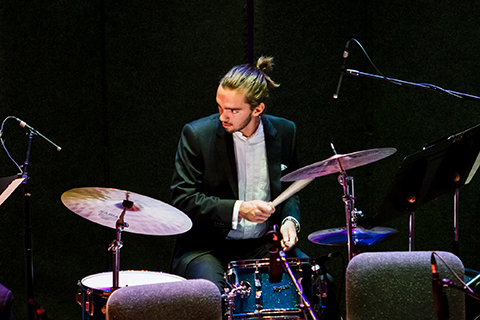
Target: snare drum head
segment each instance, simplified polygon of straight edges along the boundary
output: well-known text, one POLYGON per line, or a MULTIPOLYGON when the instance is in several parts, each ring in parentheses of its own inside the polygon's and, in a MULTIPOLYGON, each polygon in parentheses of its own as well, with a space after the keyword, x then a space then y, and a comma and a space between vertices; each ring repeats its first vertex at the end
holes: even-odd
MULTIPOLYGON (((119 271, 119 287, 142 285, 159 283, 181 281, 186 281, 186 279, 176 275, 161 272, 143 271, 119 271)), ((88 276, 82 279, 81 284, 88 288, 101 291, 110 291, 113 284, 113 272, 105 272, 88 276)))

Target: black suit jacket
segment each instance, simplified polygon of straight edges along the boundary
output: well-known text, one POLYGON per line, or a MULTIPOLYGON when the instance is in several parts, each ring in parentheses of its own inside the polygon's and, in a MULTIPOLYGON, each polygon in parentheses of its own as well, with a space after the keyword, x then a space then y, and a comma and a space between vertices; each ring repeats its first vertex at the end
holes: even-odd
MULTIPOLYGON (((185 213, 192 219, 193 225, 192 229, 177 237, 172 264, 173 271, 181 275, 189 261, 199 255, 212 250, 219 242, 224 241, 232 226, 232 217, 234 204, 238 197, 238 184, 233 139, 232 134, 226 133, 220 121, 218 113, 208 117, 197 120, 184 126, 178 146, 175 161, 175 168, 171 184, 172 200, 172 205, 185 213)), ((279 181, 281 176, 287 173, 298 169, 299 165, 296 141, 296 127, 294 123, 282 118, 266 115, 262 115, 265 138, 272 201, 290 184, 279 181)), ((293 216, 300 222, 299 203, 298 196, 294 195, 282 203, 269 219, 270 225, 279 224, 286 216, 293 216)))

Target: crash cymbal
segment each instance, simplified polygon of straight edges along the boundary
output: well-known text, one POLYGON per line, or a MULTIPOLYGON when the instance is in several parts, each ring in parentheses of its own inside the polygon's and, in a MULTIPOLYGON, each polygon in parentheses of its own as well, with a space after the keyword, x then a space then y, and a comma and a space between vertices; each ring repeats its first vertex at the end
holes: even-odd
POLYGON ((116 229, 116 222, 123 211, 123 201, 126 200, 133 202, 133 206, 125 212, 124 221, 130 226, 123 231, 134 233, 149 235, 173 235, 183 233, 189 230, 192 226, 192 222, 189 217, 179 210, 158 200, 128 191, 110 188, 104 188, 95 187, 91 188, 77 188, 69 190, 62 194, 61 199, 65 206, 78 215, 84 218, 101 225, 116 229))
POLYGON ((397 151, 395 148, 380 148, 376 149, 372 149, 346 154, 337 154, 329 158, 319 162, 306 166, 288 174, 281 178, 281 181, 295 181, 318 177, 340 172, 343 170, 347 170, 368 164, 382 159, 391 155, 397 151), (338 165, 340 161, 342 168, 338 165))
MULTIPOLYGON (((352 228, 352 241, 354 245, 371 245, 380 242, 387 237, 398 232, 397 230, 384 227, 377 227, 370 229, 365 229, 361 227, 352 228)), ((324 245, 340 246, 347 245, 348 238, 347 237, 347 227, 340 227, 342 228, 337 228, 322 230, 312 233, 307 237, 311 242, 324 245)))

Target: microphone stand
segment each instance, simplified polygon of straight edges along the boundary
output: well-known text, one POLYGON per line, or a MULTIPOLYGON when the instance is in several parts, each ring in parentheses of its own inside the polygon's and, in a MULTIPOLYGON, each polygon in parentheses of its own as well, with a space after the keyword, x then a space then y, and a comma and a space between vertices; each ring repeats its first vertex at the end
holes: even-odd
POLYGON ((480 97, 464 93, 443 89, 433 85, 429 84, 421 83, 417 83, 405 81, 379 75, 375 75, 351 69, 347 69, 345 73, 356 76, 361 76, 375 79, 388 81, 396 84, 403 85, 413 86, 425 89, 436 91, 440 91, 440 93, 444 92, 463 98, 470 100, 480 100, 480 97))
POLYGON ((24 210, 25 222, 24 241, 26 256, 26 269, 28 312, 28 319, 33 320, 35 313, 34 306, 30 303, 34 301, 33 282, 34 275, 33 268, 33 250, 32 229, 30 211, 30 200, 31 194, 29 188, 29 179, 28 174, 30 153, 34 133, 31 130, 29 133, 26 159, 23 165, 23 171, 22 176, 23 180, 22 185, 24 193, 24 210))
POLYGON ((33 138, 34 135, 38 135, 43 138, 48 142, 53 144, 60 152, 61 148, 52 142, 32 127, 21 121, 21 126, 29 129, 26 159, 23 165, 23 172, 19 174, 23 180, 22 185, 24 192, 24 206, 25 226, 24 243, 25 241, 26 263, 27 296, 28 318, 29 320, 33 320, 35 316, 35 305, 37 304, 34 298, 34 281, 33 258, 33 246, 32 229, 30 209, 30 202, 31 194, 29 186, 29 179, 28 172, 30 164, 30 155, 33 138))
POLYGON ((302 290, 299 285, 288 263, 286 259, 285 253, 283 250, 279 250, 279 254, 280 258, 284 264, 285 268, 287 272, 291 278, 296 288, 298 293, 301 298, 303 304, 308 310, 313 320, 317 320, 317 319, 312 309, 310 304, 305 297, 302 290))

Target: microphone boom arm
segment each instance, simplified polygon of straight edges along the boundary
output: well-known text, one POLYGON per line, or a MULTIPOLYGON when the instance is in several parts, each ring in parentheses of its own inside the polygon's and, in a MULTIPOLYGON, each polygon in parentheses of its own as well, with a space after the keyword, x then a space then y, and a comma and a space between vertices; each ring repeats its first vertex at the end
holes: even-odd
POLYGON ((468 94, 444 89, 434 85, 423 83, 417 83, 400 80, 378 75, 371 74, 351 69, 346 69, 346 73, 351 75, 358 76, 366 77, 375 79, 388 81, 400 85, 405 85, 419 87, 423 89, 427 89, 435 91, 442 93, 443 92, 447 93, 459 98, 464 98, 470 100, 480 100, 480 97, 473 95, 468 94))

